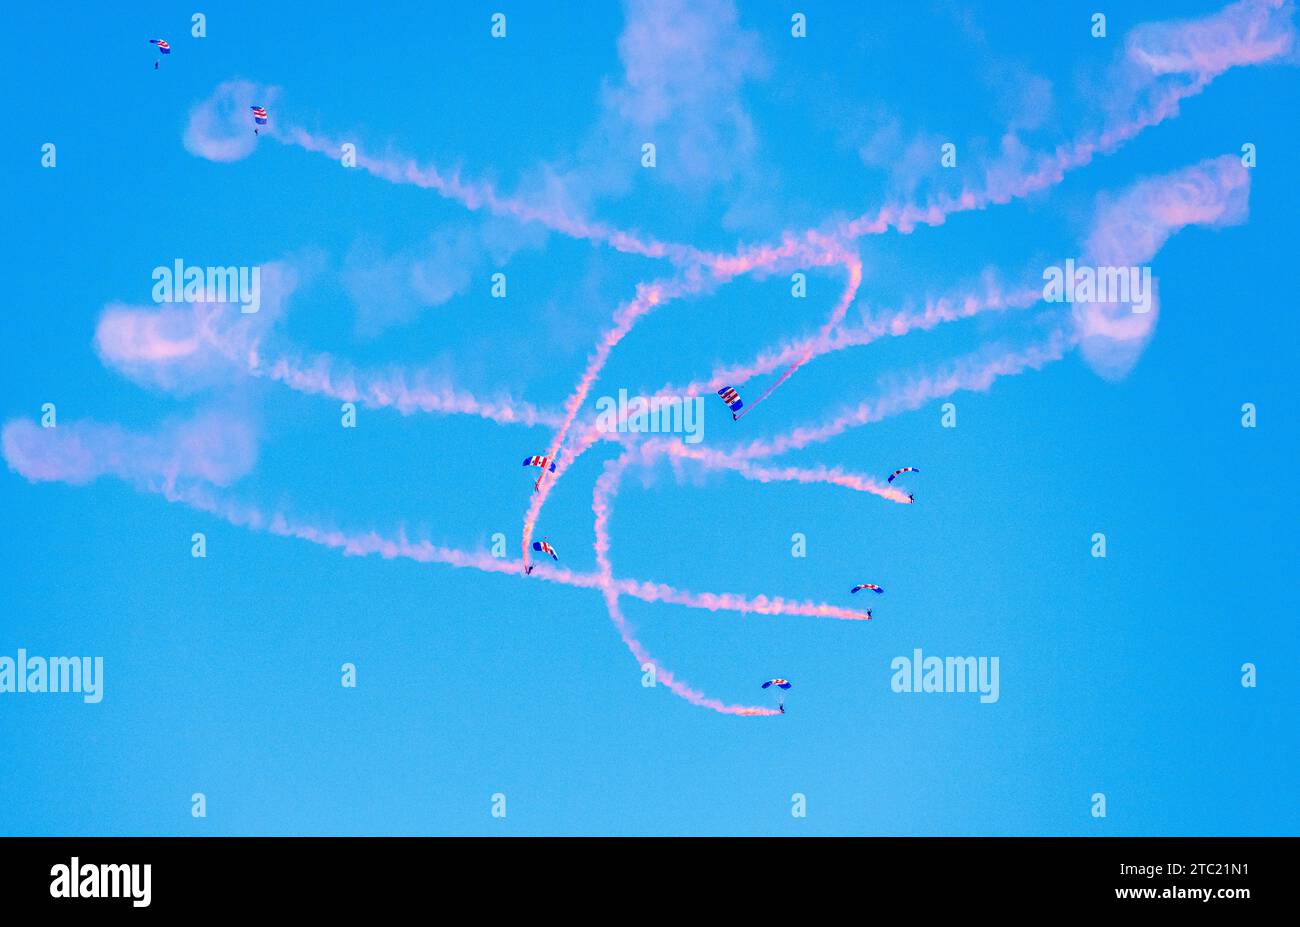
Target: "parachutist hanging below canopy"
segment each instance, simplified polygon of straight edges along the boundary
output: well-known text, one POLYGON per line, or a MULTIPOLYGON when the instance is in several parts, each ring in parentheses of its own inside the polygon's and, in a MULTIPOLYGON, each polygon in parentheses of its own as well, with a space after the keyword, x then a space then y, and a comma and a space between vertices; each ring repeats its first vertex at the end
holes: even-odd
POLYGON ((784 691, 790 689, 792 684, 787 679, 781 678, 774 678, 764 682, 761 687, 763 689, 768 689, 772 687, 776 687, 778 700, 778 708, 783 715, 784 713, 784 691))
MULTIPOLYGON (((891 473, 887 479, 888 484, 892 484, 896 478, 901 474, 911 472, 920 472, 918 468, 912 467, 903 467, 891 473)), ((909 503, 914 503, 914 495, 910 490, 907 494, 909 503)))
POLYGON ((547 472, 555 473, 556 467, 556 462, 548 456, 539 455, 535 455, 524 459, 522 466, 526 467, 533 466, 541 468, 542 472, 534 484, 534 491, 538 491, 542 480, 547 472))

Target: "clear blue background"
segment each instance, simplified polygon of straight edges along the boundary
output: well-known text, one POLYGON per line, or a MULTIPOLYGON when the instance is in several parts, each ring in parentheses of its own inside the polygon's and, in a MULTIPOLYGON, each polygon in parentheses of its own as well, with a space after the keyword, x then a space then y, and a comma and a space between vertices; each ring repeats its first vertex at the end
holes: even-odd
MULTIPOLYGON (((1297 558, 1295 307, 1297 77, 1294 68, 1234 69, 1166 122, 1043 195, 918 231, 863 240, 863 308, 958 290, 990 265, 1031 286, 1045 262, 1078 252, 1096 194, 1256 143, 1249 222, 1235 229, 1182 231, 1154 259, 1163 305, 1157 334, 1130 377, 1106 383, 1077 356, 956 399, 959 427, 940 429, 938 402, 789 457, 878 475, 907 464, 921 467, 912 508, 833 488, 754 484, 716 473, 679 486, 669 471, 628 479, 613 519, 615 572, 691 588, 847 602, 848 586, 870 580, 887 587, 870 624, 710 613, 623 602, 648 648, 689 682, 727 701, 762 703, 758 682, 778 673, 795 681, 784 718, 721 717, 642 684, 596 593, 472 571, 362 558, 241 530, 108 479, 81 488, 0 475, 0 652, 103 655, 107 697, 93 707, 72 696, 0 697, 0 833, 11 834, 1272 834, 1300 832, 1295 796, 1300 652, 1292 608, 1297 558), (1002 700, 892 694, 889 661, 917 646, 929 654, 999 656, 1002 700), (358 664, 359 688, 339 687, 341 663, 358 664), (1259 665, 1258 689, 1239 685, 1242 663, 1259 665), (1245 401, 1259 406, 1259 428, 1239 427, 1245 401), (492 793, 508 794, 508 818, 489 816, 492 793), (189 555, 193 531, 208 534, 207 559, 189 555), (791 533, 807 534, 808 557, 790 557, 791 533), (207 795, 207 819, 190 817, 191 793, 207 795), (808 818, 791 818, 791 793, 807 795, 808 818), (1107 559, 1088 555, 1095 531, 1108 536, 1107 559), (1092 793, 1107 794, 1108 817, 1089 815, 1092 793)), ((263 439, 258 466, 235 495, 355 530, 407 531, 471 550, 503 531, 514 554, 531 481, 517 461, 546 447, 548 431, 363 408, 358 430, 339 429, 337 404, 262 383, 186 399, 144 389, 100 364, 90 339, 106 302, 148 302, 150 269, 175 259, 247 265, 317 248, 327 269, 294 299, 286 328, 297 342, 357 361, 448 368, 468 391, 509 390, 537 404, 558 408, 617 303, 667 266, 552 235, 509 260, 510 299, 489 300, 486 260, 466 293, 379 334, 362 334, 337 273, 359 239, 392 253, 481 218, 431 194, 337 169, 322 157, 273 144, 232 165, 196 159, 180 143, 190 107, 235 76, 281 86, 283 120, 393 148, 514 188, 540 163, 568 158, 597 122, 602 81, 618 82, 621 9, 514 4, 506 42, 488 39, 490 5, 328 4, 328 14, 245 3, 208 5, 208 38, 188 37, 189 7, 143 3, 108 15, 58 3, 9 12, 3 181, 8 225, 0 417, 34 417, 52 400, 63 422, 89 418, 144 431, 204 403, 256 409, 263 439), (176 50, 156 72, 147 38, 162 34, 176 50), (58 169, 38 167, 44 141, 58 144, 58 169)), ((1088 38, 1086 4, 972 7, 965 18, 936 7, 871 14, 809 2, 810 38, 789 40, 787 4, 745 4, 739 25, 757 35, 768 70, 741 90, 760 141, 747 175, 687 189, 640 172, 628 193, 595 203, 600 219, 720 249, 871 207, 892 197, 891 180, 857 156, 874 106, 885 105, 911 130, 995 144, 1008 119, 986 77, 993 61, 1013 61, 1053 82, 1053 115, 1025 138, 1043 151, 1087 128, 1093 87, 1080 80, 1117 51, 1126 24, 1171 16, 1167 2, 1112 12, 1110 46, 1088 38), (742 200, 754 218, 722 221, 742 200)), ((652 315, 616 352, 592 396, 652 389, 818 326, 842 287, 837 274, 812 272, 808 300, 791 302, 786 277, 751 278, 652 315)), ((970 321, 834 355, 799 373, 744 428, 770 436, 876 393, 880 376, 924 370, 1025 327, 1022 314, 970 321)), ((571 568, 592 570, 590 488, 608 449, 583 458, 551 496, 542 524, 571 568)), ((727 447, 732 423, 711 407, 706 442, 727 447)))

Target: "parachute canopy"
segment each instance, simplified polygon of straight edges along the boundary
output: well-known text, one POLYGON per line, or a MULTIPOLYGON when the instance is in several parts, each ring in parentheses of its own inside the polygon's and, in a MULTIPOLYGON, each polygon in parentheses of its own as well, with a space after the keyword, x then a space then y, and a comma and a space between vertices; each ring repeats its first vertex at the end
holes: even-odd
POLYGON ((257 125, 266 125, 269 119, 267 110, 261 106, 250 106, 254 120, 257 125))
POLYGON ((850 591, 852 595, 864 589, 871 590, 878 594, 883 594, 883 588, 875 584, 869 583, 855 585, 850 591))
POLYGON ((918 468, 912 467, 904 467, 895 471, 888 477, 887 482, 891 484, 898 475, 908 472, 920 472, 918 468))
POLYGON ((738 393, 733 387, 725 387, 718 390, 718 394, 734 414, 738 412, 743 406, 743 402, 740 398, 738 393))
POLYGON ((150 43, 158 47, 160 53, 165 55, 170 54, 170 45, 165 39, 149 39, 150 43))
POLYGON ((554 473, 557 465, 552 459, 546 456, 535 455, 524 459, 522 465, 523 467, 536 466, 554 473))
POLYGON ((782 689, 790 689, 792 684, 788 680, 781 678, 775 678, 764 682, 760 688, 767 689, 773 686, 776 686, 782 689))
POLYGON ((534 541, 532 545, 532 550, 545 553, 552 557, 554 560, 558 561, 558 556, 554 548, 546 541, 534 541))

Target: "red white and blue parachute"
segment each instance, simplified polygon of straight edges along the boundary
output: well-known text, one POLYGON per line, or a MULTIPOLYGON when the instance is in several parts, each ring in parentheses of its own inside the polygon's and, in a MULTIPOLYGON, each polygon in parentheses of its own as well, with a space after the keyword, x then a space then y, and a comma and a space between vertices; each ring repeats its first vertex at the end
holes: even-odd
POLYGON ((772 688, 775 696, 779 711, 784 715, 784 690, 788 690, 792 687, 789 680, 782 678, 776 678, 765 681, 760 688, 767 689, 772 688))
POLYGON ((532 550, 548 554, 554 560, 558 562, 558 555, 552 545, 546 540, 534 541, 532 545, 532 550))
POLYGON ((170 45, 165 39, 149 39, 150 43, 158 47, 159 52, 164 55, 170 54, 170 45))
POLYGON ((250 106, 254 120, 257 125, 267 125, 269 117, 267 110, 261 106, 250 106))
POLYGON ((918 468, 912 467, 904 467, 895 471, 888 477, 887 482, 891 484, 898 475, 908 472, 920 472, 918 468))
POLYGON ((556 463, 552 458, 542 455, 535 455, 524 459, 523 464, 524 467, 535 466, 541 468, 541 472, 534 484, 534 492, 539 491, 541 483, 546 473, 550 472, 554 473, 556 469, 556 463))
POLYGON ((878 585, 871 583, 865 583, 854 586, 850 591, 852 595, 864 589, 867 589, 873 591, 878 594, 883 594, 884 590, 878 585))
POLYGON ((725 387, 717 391, 718 395, 728 406, 733 413, 733 419, 743 406, 743 402, 738 393, 733 387, 725 387))

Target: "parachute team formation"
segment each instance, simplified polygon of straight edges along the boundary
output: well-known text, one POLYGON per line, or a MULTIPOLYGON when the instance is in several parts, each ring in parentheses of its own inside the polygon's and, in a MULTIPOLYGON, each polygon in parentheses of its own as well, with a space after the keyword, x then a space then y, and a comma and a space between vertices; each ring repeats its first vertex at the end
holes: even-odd
MULTIPOLYGON (((150 39, 150 43, 157 47, 159 54, 165 56, 170 55, 171 51, 169 43, 163 39, 150 39)), ((159 60, 154 60, 154 68, 156 71, 159 67, 159 60)))
POLYGON ((765 690, 774 687, 777 698, 778 709, 781 714, 785 714, 784 703, 784 692, 790 689, 792 685, 788 680, 781 678, 773 678, 762 683, 761 688, 765 690))
MULTIPOLYGON (((560 562, 557 551, 547 538, 527 543, 532 521, 545 498, 544 483, 547 476, 558 477, 556 455, 566 436, 565 432, 573 419, 572 413, 556 437, 553 448, 549 453, 528 456, 522 460, 522 467, 536 467, 540 472, 533 485, 533 492, 540 495, 529 512, 529 519, 526 523, 523 565, 524 575, 532 575, 536 566, 527 555, 530 551, 547 556, 555 563, 560 562)), ((777 710, 773 711, 739 706, 730 706, 702 697, 675 681, 670 682, 670 688, 679 695, 686 691, 688 700, 726 713, 739 714, 785 714, 784 693, 792 687, 788 679, 774 678, 762 683, 762 689, 773 689, 777 694, 777 710)), ((739 421, 749 411, 735 386, 723 386, 715 391, 732 414, 733 421, 739 421)), ((263 105, 249 105, 255 135, 269 123, 269 112, 263 105)), ((868 609, 861 613, 843 612, 830 606, 815 606, 810 613, 871 619, 872 611, 868 609)), ((759 399, 759 404, 774 392, 804 361, 800 360, 791 365, 782 375, 759 399)), ((164 39, 150 39, 162 56, 171 55, 171 46, 164 39)), ((884 592, 880 586, 868 583, 855 586, 849 591, 854 594, 866 588, 879 594, 884 592)), ((886 481, 890 485, 900 474, 919 471, 913 467, 905 467, 893 472, 886 481)), ((574 457, 591 447, 590 439, 585 439, 578 445, 574 457)), ((641 647, 625 634, 625 640, 635 652, 641 647)), ((587 380, 593 379, 597 371, 590 371, 587 380)), ((908 501, 914 501, 909 492, 908 501)))
MULTIPOLYGON (((760 687, 764 690, 775 687, 778 695, 778 714, 785 715, 784 692, 792 687, 789 680, 782 678, 775 678, 765 681, 760 687)), ((546 472, 555 473, 556 465, 552 458, 542 455, 535 455, 523 459, 523 467, 535 466, 541 468, 544 476, 546 472)), ((730 388, 718 389, 718 393, 733 411, 733 420, 738 420, 736 413, 742 404, 735 390, 730 388)), ((559 560, 558 554, 547 539, 532 542, 532 550, 549 555, 555 562, 559 560)), ((866 589, 879 595, 885 591, 880 585, 873 583, 862 583, 853 586, 849 591, 853 595, 866 589)), ((911 472, 919 472, 918 468, 908 466, 894 471, 887 477, 886 483, 892 484, 895 478, 901 474, 911 472)), ((531 575, 535 565, 525 560, 524 567, 524 575, 531 575)), ((873 616, 872 609, 868 608, 862 613, 869 621, 873 616)), ((534 487, 534 493, 538 490, 542 477, 540 475, 534 487)), ((915 501, 909 492, 908 502, 915 501)))
MULTIPOLYGON (((914 493, 900 489, 919 468, 906 465, 890 473, 884 483, 834 468, 765 465, 765 459, 820 443, 884 417, 920 408, 925 402, 963 390, 987 390, 993 379, 1018 375, 1061 359, 1081 342, 1068 316, 1053 315, 1046 336, 1027 346, 925 380, 914 388, 842 410, 813 429, 799 424, 786 433, 723 452, 665 440, 604 435, 579 416, 610 355, 636 324, 669 302, 704 295, 743 276, 812 267, 844 270, 844 291, 814 336, 767 349, 748 362, 692 384, 687 396, 713 389, 737 423, 748 416, 807 362, 849 346, 869 344, 876 336, 843 323, 863 280, 863 263, 853 244, 862 237, 943 225, 949 215, 979 211, 1049 189, 1072 171, 1086 167, 1098 151, 1110 152, 1140 133, 1179 115, 1179 102, 1204 90, 1216 76, 1234 67, 1268 61, 1281 54, 1269 35, 1290 12, 1274 14, 1282 5, 1241 0, 1204 19, 1161 24, 1166 41, 1195 46, 1212 27, 1234 38, 1187 59, 1204 70, 1192 85, 1153 82, 1135 113, 1108 116, 1109 125, 1081 130, 1070 145, 1038 153, 1039 163, 1010 165, 997 184, 965 189, 961 196, 923 203, 889 202, 849 220, 781 233, 778 239, 716 254, 687 243, 663 241, 500 192, 494 185, 389 156, 359 155, 355 166, 379 181, 429 190, 472 211, 544 226, 548 231, 647 259, 668 261, 675 274, 637 284, 634 294, 614 310, 561 412, 550 416, 530 407, 527 414, 454 390, 421 390, 416 398, 404 383, 372 376, 369 394, 377 407, 395 405, 394 392, 424 411, 478 416, 498 424, 559 424, 545 453, 526 457, 522 466, 539 468, 523 523, 520 548, 523 573, 537 580, 601 592, 612 623, 639 666, 655 666, 657 683, 694 705, 734 716, 782 715, 789 679, 768 679, 761 687, 777 695, 777 708, 728 703, 705 694, 664 667, 635 636, 619 602, 625 598, 714 612, 866 620, 873 615, 828 603, 678 589, 663 583, 615 575, 609 557, 609 522, 621 475, 627 468, 665 459, 760 482, 820 483, 868 493, 896 503, 915 503, 914 493), (606 461, 592 491, 595 571, 579 572, 563 567, 549 537, 533 541, 533 533, 549 495, 578 459, 605 441, 622 448, 621 456, 606 461), (738 391, 754 378, 779 371, 778 376, 748 405, 738 391), (550 564, 534 565, 533 553, 550 558, 550 564), (1259 18, 1238 30, 1240 16, 1259 18)), ((326 530, 217 501, 209 494, 188 495, 169 489, 167 497, 245 527, 294 537, 351 553, 373 553, 495 573, 515 572, 515 565, 480 552, 326 530)), ((899 313, 887 323, 891 337, 963 319, 977 312, 1034 306, 1042 299, 1037 280, 1029 298, 966 298, 961 309, 941 305, 934 314, 899 313)), ((1149 190, 1177 192, 1198 179, 1212 194, 1232 183, 1248 189, 1249 181, 1209 161, 1163 177, 1149 190)), ((290 148, 336 160, 340 143, 297 126, 269 128, 265 137, 290 148)), ((283 357, 278 363, 290 372, 276 381, 305 393, 339 397, 339 387, 326 371, 307 370, 283 357)), ((1208 218, 1178 219, 1172 206, 1161 214, 1167 234, 1192 224, 1213 224, 1220 213, 1202 209, 1208 218)), ((254 135, 271 123, 266 106, 249 105, 254 135)), ((164 39, 153 39, 157 63, 173 51, 164 39)), ((849 593, 885 593, 877 583, 857 583, 849 593)), ((1177 54, 1151 60, 1181 61, 1177 54)))
MULTIPOLYGON (((887 483, 892 485, 897 477, 903 473, 914 472, 920 472, 918 468, 912 467, 903 467, 891 473, 887 479, 887 483)), ((913 493, 908 492, 908 502, 915 502, 913 493)))

